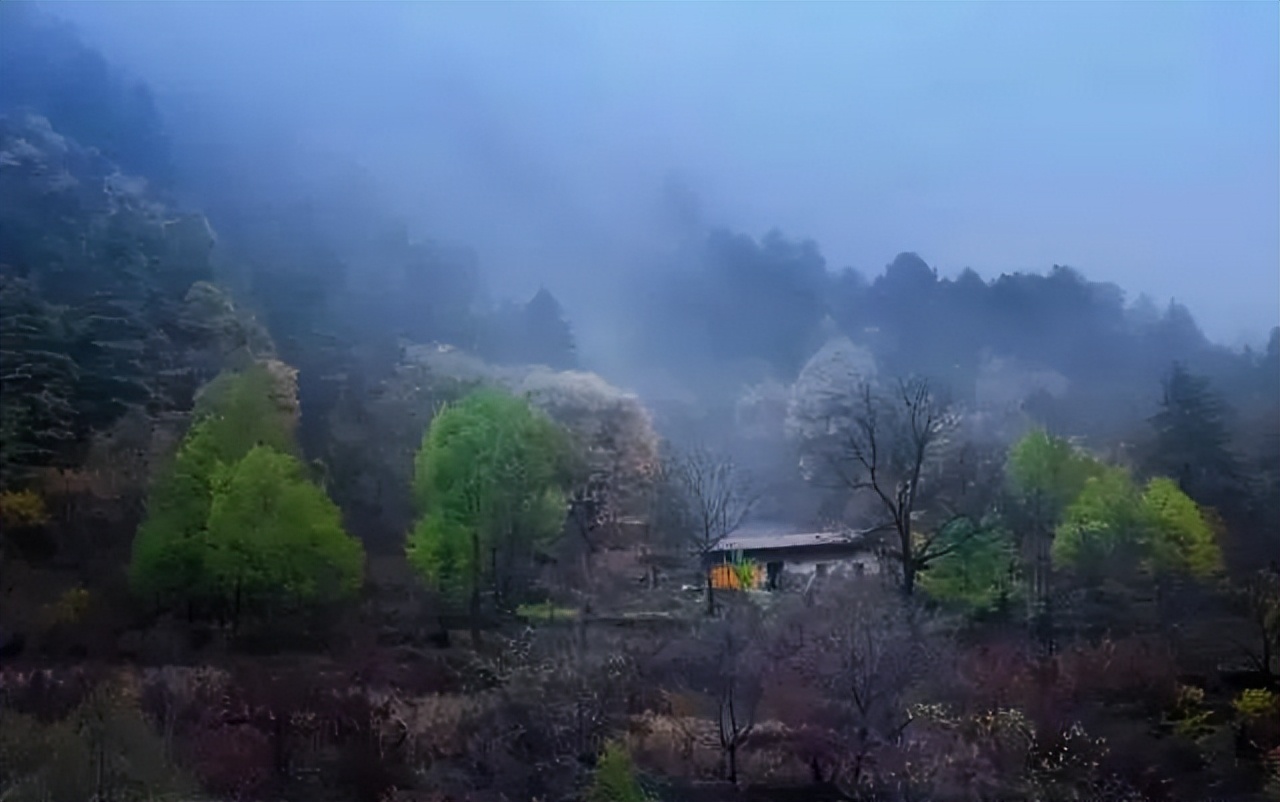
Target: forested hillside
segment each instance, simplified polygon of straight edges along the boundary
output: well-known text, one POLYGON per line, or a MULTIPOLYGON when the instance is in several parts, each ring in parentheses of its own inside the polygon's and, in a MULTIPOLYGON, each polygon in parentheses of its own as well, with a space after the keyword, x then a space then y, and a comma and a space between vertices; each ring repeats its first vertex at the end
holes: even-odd
POLYGON ((294 194, 268 174, 236 179, 241 163, 172 138, 153 94, 44 9, 0 3, 0 759, 0 799, 608 800, 1267 800, 1280 789, 1280 326, 1257 351, 1210 342, 1185 305, 1139 297, 1064 265, 985 278, 969 268, 950 279, 913 252, 900 253, 875 277, 827 263, 818 243, 691 224, 625 277, 627 303, 609 311, 626 346, 586 350, 552 289, 512 299, 448 230, 421 240, 360 170, 337 169, 294 194), (758 521, 865 539, 876 572, 817 574, 797 588, 750 589, 763 567, 719 546, 758 521), (715 587, 711 564, 728 559, 731 587, 715 587))

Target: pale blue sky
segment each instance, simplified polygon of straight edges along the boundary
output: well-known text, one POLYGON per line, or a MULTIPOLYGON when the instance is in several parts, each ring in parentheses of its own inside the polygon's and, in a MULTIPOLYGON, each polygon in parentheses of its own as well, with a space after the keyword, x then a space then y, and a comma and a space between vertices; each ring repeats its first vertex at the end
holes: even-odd
POLYGON ((53 3, 114 58, 143 74, 167 94, 187 94, 223 121, 221 137, 267 125, 296 134, 297 146, 357 155, 378 176, 397 205, 427 229, 475 244, 505 290, 520 292, 543 281, 573 299, 637 259, 652 235, 648 216, 664 175, 675 169, 701 193, 711 219, 757 234, 775 225, 792 235, 815 238, 832 267, 852 265, 872 275, 901 250, 915 250, 947 275, 971 265, 983 275, 1069 263, 1097 279, 1188 304, 1209 334, 1220 341, 1259 340, 1280 318, 1280 4, 1269 2, 1028 2, 663 3, 53 3))

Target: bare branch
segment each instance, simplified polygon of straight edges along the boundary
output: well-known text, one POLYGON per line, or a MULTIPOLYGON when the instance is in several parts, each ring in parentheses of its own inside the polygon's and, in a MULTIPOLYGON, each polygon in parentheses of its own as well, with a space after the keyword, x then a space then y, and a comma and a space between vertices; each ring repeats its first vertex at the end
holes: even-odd
POLYGON ((927 508, 946 508, 942 480, 933 470, 940 461, 956 422, 947 403, 924 379, 900 379, 888 393, 877 393, 869 383, 858 386, 853 411, 845 431, 825 440, 823 455, 827 474, 836 480, 836 485, 854 494, 869 492, 892 523, 897 542, 893 554, 900 564, 903 590, 910 595, 918 572, 929 561, 944 554, 929 540, 921 547, 914 530, 918 516, 927 508))

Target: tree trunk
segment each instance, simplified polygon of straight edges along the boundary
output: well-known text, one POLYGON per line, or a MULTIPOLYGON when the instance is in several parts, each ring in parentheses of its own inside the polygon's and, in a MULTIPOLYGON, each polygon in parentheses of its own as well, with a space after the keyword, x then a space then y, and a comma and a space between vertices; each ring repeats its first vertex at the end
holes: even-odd
POLYGON ((1037 538, 1036 570, 1037 578, 1037 630, 1040 647, 1045 655, 1052 656, 1055 652, 1055 627, 1052 590, 1052 568, 1050 560, 1051 535, 1043 535, 1037 538))
POLYGON ((917 578, 918 570, 909 518, 908 518, 899 530, 902 577, 902 590, 904 595, 909 598, 913 596, 917 578))
POLYGON ((478 648, 481 644, 480 621, 480 546, 478 534, 472 533, 472 563, 469 614, 470 633, 474 647, 478 648))
POLYGON ((1268 633, 1264 627, 1261 648, 1262 677, 1267 686, 1270 687, 1273 677, 1272 666, 1272 643, 1268 633))
POLYGON ((494 602, 501 609, 502 594, 499 582, 498 562, 497 557, 498 550, 497 546, 492 546, 490 555, 491 561, 491 583, 494 593, 494 602))
POLYGON ((287 713, 280 711, 273 716, 272 738, 273 744, 273 758, 277 775, 282 778, 286 778, 289 773, 289 764, 287 748, 287 740, 288 736, 287 729, 287 713))
POLYGON ((737 785, 737 753, 738 745, 736 737, 732 739, 727 748, 728 770, 728 782, 735 786, 737 785))
POLYGON ((714 617, 715 613, 714 588, 713 576, 714 570, 714 566, 709 565, 706 569, 705 573, 706 585, 706 595, 707 607, 706 612, 709 617, 714 617))

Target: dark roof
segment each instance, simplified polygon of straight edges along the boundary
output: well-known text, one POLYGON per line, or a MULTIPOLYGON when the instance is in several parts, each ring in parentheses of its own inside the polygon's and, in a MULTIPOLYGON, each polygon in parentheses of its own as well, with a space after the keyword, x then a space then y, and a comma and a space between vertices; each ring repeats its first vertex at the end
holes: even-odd
POLYGON ((755 551, 840 545, 851 545, 860 544, 864 539, 864 533, 851 531, 831 531, 803 532, 773 527, 746 527, 722 539, 716 546, 715 551, 755 551))

